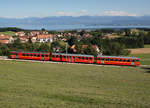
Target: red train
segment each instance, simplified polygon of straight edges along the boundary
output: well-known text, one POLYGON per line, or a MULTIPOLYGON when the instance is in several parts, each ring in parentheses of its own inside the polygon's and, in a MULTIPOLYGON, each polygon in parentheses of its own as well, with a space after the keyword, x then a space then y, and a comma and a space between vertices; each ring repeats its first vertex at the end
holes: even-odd
POLYGON ((67 62, 74 63, 83 63, 92 64, 109 65, 117 65, 134 66, 139 66, 140 64, 140 59, 135 57, 127 57, 111 56, 99 56, 95 57, 92 55, 88 55, 72 54, 56 53, 52 53, 52 54, 48 52, 23 52, 11 51, 10 54, 10 58, 13 59, 21 59, 32 60, 49 61, 67 62))

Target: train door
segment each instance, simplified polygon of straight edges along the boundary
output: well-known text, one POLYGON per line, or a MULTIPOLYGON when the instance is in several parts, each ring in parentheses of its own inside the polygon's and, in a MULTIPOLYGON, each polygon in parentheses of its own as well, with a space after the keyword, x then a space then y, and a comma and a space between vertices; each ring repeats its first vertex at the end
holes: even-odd
POLYGON ((101 59, 101 64, 104 64, 105 58, 101 58, 102 60, 101 59))
POLYGON ((44 61, 44 54, 41 55, 41 60, 44 61))
POLYGON ((135 64, 135 60, 132 60, 131 65, 134 66, 135 64))
POLYGON ((18 56, 18 53, 15 53, 15 57, 17 60, 18 56))
POLYGON ((73 61, 71 62, 75 63, 75 57, 73 57, 73 61))
POLYGON ((69 62, 72 62, 72 56, 69 56, 69 62))

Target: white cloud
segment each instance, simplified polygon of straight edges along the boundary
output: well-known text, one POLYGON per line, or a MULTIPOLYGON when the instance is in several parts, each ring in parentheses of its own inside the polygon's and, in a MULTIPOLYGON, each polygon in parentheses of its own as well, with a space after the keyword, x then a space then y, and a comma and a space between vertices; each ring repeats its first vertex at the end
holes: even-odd
POLYGON ((87 15, 92 16, 138 16, 136 14, 130 13, 123 11, 106 11, 103 13, 94 13, 92 14, 88 12, 89 11, 82 9, 84 10, 82 10, 78 12, 63 12, 61 11, 56 13, 56 16, 76 16, 74 17, 79 16, 83 16, 87 15))
POLYGON ((72 12, 67 12, 59 11, 61 12, 57 12, 56 15, 59 16, 74 16, 74 13, 72 12))
POLYGON ((80 16, 89 15, 88 11, 83 9, 84 10, 82 10, 78 12, 65 12, 61 11, 56 13, 56 16, 80 16))
POLYGON ((136 16, 138 15, 130 13, 123 11, 105 11, 104 14, 106 16, 136 16))

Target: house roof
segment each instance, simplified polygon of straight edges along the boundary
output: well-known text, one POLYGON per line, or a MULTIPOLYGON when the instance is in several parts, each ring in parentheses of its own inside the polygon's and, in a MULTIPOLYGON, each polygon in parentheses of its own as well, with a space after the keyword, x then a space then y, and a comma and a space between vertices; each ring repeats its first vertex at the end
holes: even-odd
POLYGON ((10 36, 5 36, 7 35, 3 36, 0 36, 0 40, 9 40, 10 38, 10 36))
POLYGON ((39 39, 42 39, 53 38, 53 36, 49 34, 50 35, 37 35, 38 40, 39 39))
POLYGON ((0 43, 5 44, 6 44, 10 41, 6 40, 0 40, 0 43))

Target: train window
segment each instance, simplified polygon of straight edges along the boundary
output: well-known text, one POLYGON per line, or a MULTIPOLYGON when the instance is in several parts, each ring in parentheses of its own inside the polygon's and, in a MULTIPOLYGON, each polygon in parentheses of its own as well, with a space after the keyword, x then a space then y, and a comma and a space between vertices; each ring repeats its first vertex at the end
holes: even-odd
POLYGON ((102 58, 102 60, 105 60, 105 58, 102 58))
POLYGON ((22 55, 25 56, 25 54, 22 55))
POLYGON ((41 56, 44 57, 43 53, 41 56))
POLYGON ((48 57, 48 55, 45 55, 45 57, 48 57))
POLYGON ((40 57, 40 54, 36 55, 39 57, 40 57))
POLYGON ((116 58, 115 61, 118 61, 116 58))
POLYGON ((29 56, 29 54, 26 54, 26 56, 29 56))
POLYGON ((81 58, 84 60, 84 57, 81 58))
POLYGON ((135 62, 135 60, 132 60, 132 62, 135 62))
POLYGON ((30 56, 33 56, 31 53, 30 56))
POLYGON ((55 56, 56 55, 52 55, 53 59, 55 56))
POLYGON ((97 60, 100 60, 100 58, 97 58, 97 60))
POLYGON ((123 59, 123 62, 126 62, 126 59, 123 59))
POLYGON ((119 59, 119 61, 122 61, 122 59, 119 59))
POLYGON ((127 61, 128 62, 130 62, 129 58, 127 61))
POLYGON ((63 56, 63 58, 66 58, 66 56, 63 56))
POLYGON ((110 60, 111 61, 113 61, 112 57, 110 60))
POLYGON ((15 55, 18 55, 18 53, 15 53, 15 55))
POLYGON ((136 62, 139 62, 139 60, 136 60, 136 62))
POLYGON ((37 56, 35 53, 34 56, 37 56))
POLYGON ((106 58, 106 61, 109 61, 109 58, 106 58))

